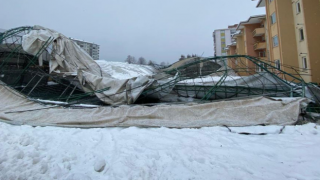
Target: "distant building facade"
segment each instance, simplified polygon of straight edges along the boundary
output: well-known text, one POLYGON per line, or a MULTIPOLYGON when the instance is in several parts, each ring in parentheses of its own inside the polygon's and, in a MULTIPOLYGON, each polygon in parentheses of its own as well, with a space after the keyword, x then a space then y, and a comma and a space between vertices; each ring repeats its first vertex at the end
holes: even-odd
POLYGON ((226 48, 227 44, 231 44, 232 42, 232 35, 236 33, 237 24, 230 26, 226 29, 218 29, 213 32, 214 51, 214 55, 217 56, 223 56, 227 55, 227 52, 225 48, 226 48))
MULTIPOLYGON (((69 38, 75 42, 85 51, 95 60, 99 60, 99 48, 101 48, 97 44, 84 41, 76 39, 71 38, 69 38)), ((22 34, 17 34, 11 37, 14 37, 9 39, 8 39, 2 42, 0 42, 0 44, 6 43, 10 43, 21 44, 22 40, 22 34)), ((0 28, 0 40, 6 30, 0 28)))
POLYGON ((69 38, 75 42, 85 51, 95 60, 99 60, 99 50, 100 46, 94 43, 92 43, 81 40, 71 38, 69 38))

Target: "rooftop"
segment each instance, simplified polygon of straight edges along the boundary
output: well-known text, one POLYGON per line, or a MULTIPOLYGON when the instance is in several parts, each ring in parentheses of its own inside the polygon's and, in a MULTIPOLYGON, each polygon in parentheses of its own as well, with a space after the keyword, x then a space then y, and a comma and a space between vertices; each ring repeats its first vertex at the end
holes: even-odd
POLYGON ((97 45, 99 45, 93 42, 90 42, 82 40, 69 37, 69 39, 82 42, 93 44, 97 45))
POLYGON ((259 1, 256 7, 265 7, 266 5, 266 4, 265 0, 259 0, 259 1))
POLYGON ((266 18, 266 15, 257 15, 249 17, 249 19, 245 21, 240 22, 237 28, 237 30, 243 29, 244 27, 244 25, 249 24, 254 24, 261 23, 261 20, 266 18))

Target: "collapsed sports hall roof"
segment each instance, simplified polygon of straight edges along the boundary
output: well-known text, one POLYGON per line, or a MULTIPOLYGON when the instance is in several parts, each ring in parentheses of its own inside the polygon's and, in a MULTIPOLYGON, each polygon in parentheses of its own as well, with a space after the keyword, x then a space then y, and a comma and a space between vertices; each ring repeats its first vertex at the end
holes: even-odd
MULTIPOLYGON (((298 68, 282 64, 280 68, 271 62, 244 55, 215 57, 197 57, 181 60, 167 67, 154 68, 151 74, 139 74, 126 78, 118 78, 110 73, 103 64, 95 61, 70 39, 60 33, 40 26, 11 28, 0 35, 0 95, 2 99, 0 103, 0 120, 18 124, 66 126, 71 127, 108 127, 113 126, 182 127, 200 127, 218 125, 238 126, 264 124, 292 124, 298 119, 300 103, 305 102, 304 96, 310 98, 315 104, 319 103, 319 88, 312 84, 306 84, 300 76, 302 71, 298 68), (301 97, 282 102, 274 101, 263 97, 301 97), (248 113, 250 109, 253 113, 248 113)), ((122 66, 114 67, 119 71, 125 71, 122 66)), ((127 63, 125 67, 132 66, 127 63)))
POLYGON ((312 94, 314 99, 318 101, 316 94, 306 87, 311 87, 315 89, 312 85, 306 83, 299 76, 299 68, 290 67, 291 73, 285 72, 289 67, 285 65, 279 69, 273 62, 263 61, 257 58, 243 55, 205 58, 191 58, 176 62, 170 66, 162 69, 150 76, 142 76, 124 80, 119 80, 102 73, 101 67, 77 45, 65 36, 53 30, 38 26, 33 27, 20 27, 9 30, 2 34, 0 50, 0 80, 7 86, 35 101, 46 100, 61 102, 68 105, 78 103, 119 105, 120 104, 133 104, 142 99, 161 99, 168 95, 174 94, 180 97, 187 97, 205 101, 253 96, 288 97, 305 97, 307 92, 312 94))

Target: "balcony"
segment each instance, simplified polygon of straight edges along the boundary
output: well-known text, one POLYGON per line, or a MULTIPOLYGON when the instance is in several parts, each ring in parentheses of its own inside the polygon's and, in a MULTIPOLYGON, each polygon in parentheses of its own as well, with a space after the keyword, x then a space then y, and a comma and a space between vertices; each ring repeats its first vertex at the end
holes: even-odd
POLYGON ((254 44, 254 50, 261 50, 266 49, 266 42, 258 42, 254 44))
POLYGON ((265 28, 257 28, 252 32, 253 36, 253 37, 257 37, 262 36, 265 34, 265 28))
POLYGON ((268 58, 266 57, 257 57, 262 61, 267 62, 268 60, 268 58))

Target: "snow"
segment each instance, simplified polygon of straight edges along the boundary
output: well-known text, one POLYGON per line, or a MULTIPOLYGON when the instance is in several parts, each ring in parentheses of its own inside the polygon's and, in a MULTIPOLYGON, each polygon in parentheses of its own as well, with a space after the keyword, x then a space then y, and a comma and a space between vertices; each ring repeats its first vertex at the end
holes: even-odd
POLYGON ((47 84, 49 86, 57 85, 60 84, 52 81, 48 81, 47 84))
POLYGON ((103 171, 106 164, 105 160, 101 158, 102 159, 97 159, 94 165, 94 169, 96 172, 100 172, 103 171))
MULTIPOLYGON (((205 77, 197 78, 193 79, 189 79, 185 80, 179 82, 179 84, 193 84, 202 85, 206 83, 216 83, 223 77, 221 76, 207 76, 205 77)), ((224 81, 229 81, 239 79, 242 77, 238 76, 227 76, 224 81)))
POLYGON ((278 134, 283 126, 275 126, 230 128, 232 132, 224 127, 215 127, 196 129, 140 128, 133 127, 129 128, 114 128, 92 129, 46 127, 14 126, 0 122, 0 179, 66 179, 70 180, 81 179, 165 179, 235 179, 239 180, 256 179, 268 180, 275 179, 287 180, 300 179, 320 179, 319 161, 320 157, 320 127, 315 124, 308 124, 301 126, 286 126, 283 130, 283 134, 278 134), (251 135, 241 135, 236 132, 269 133, 265 136, 251 135))
POLYGON ((153 67, 145 65, 130 64, 123 62, 114 62, 103 60, 96 60, 96 61, 101 68, 103 73, 104 74, 112 76, 113 78, 120 79, 129 79, 134 77, 143 76, 149 76, 153 75, 156 71, 153 67))
MULTIPOLYGON (((34 100, 38 102, 51 104, 60 105, 65 105, 69 104, 67 102, 57 101, 48 100, 38 99, 32 99, 30 100, 34 100)), ((74 104, 70 106, 75 107, 82 107, 93 108, 100 107, 99 105, 83 104, 74 104)))

